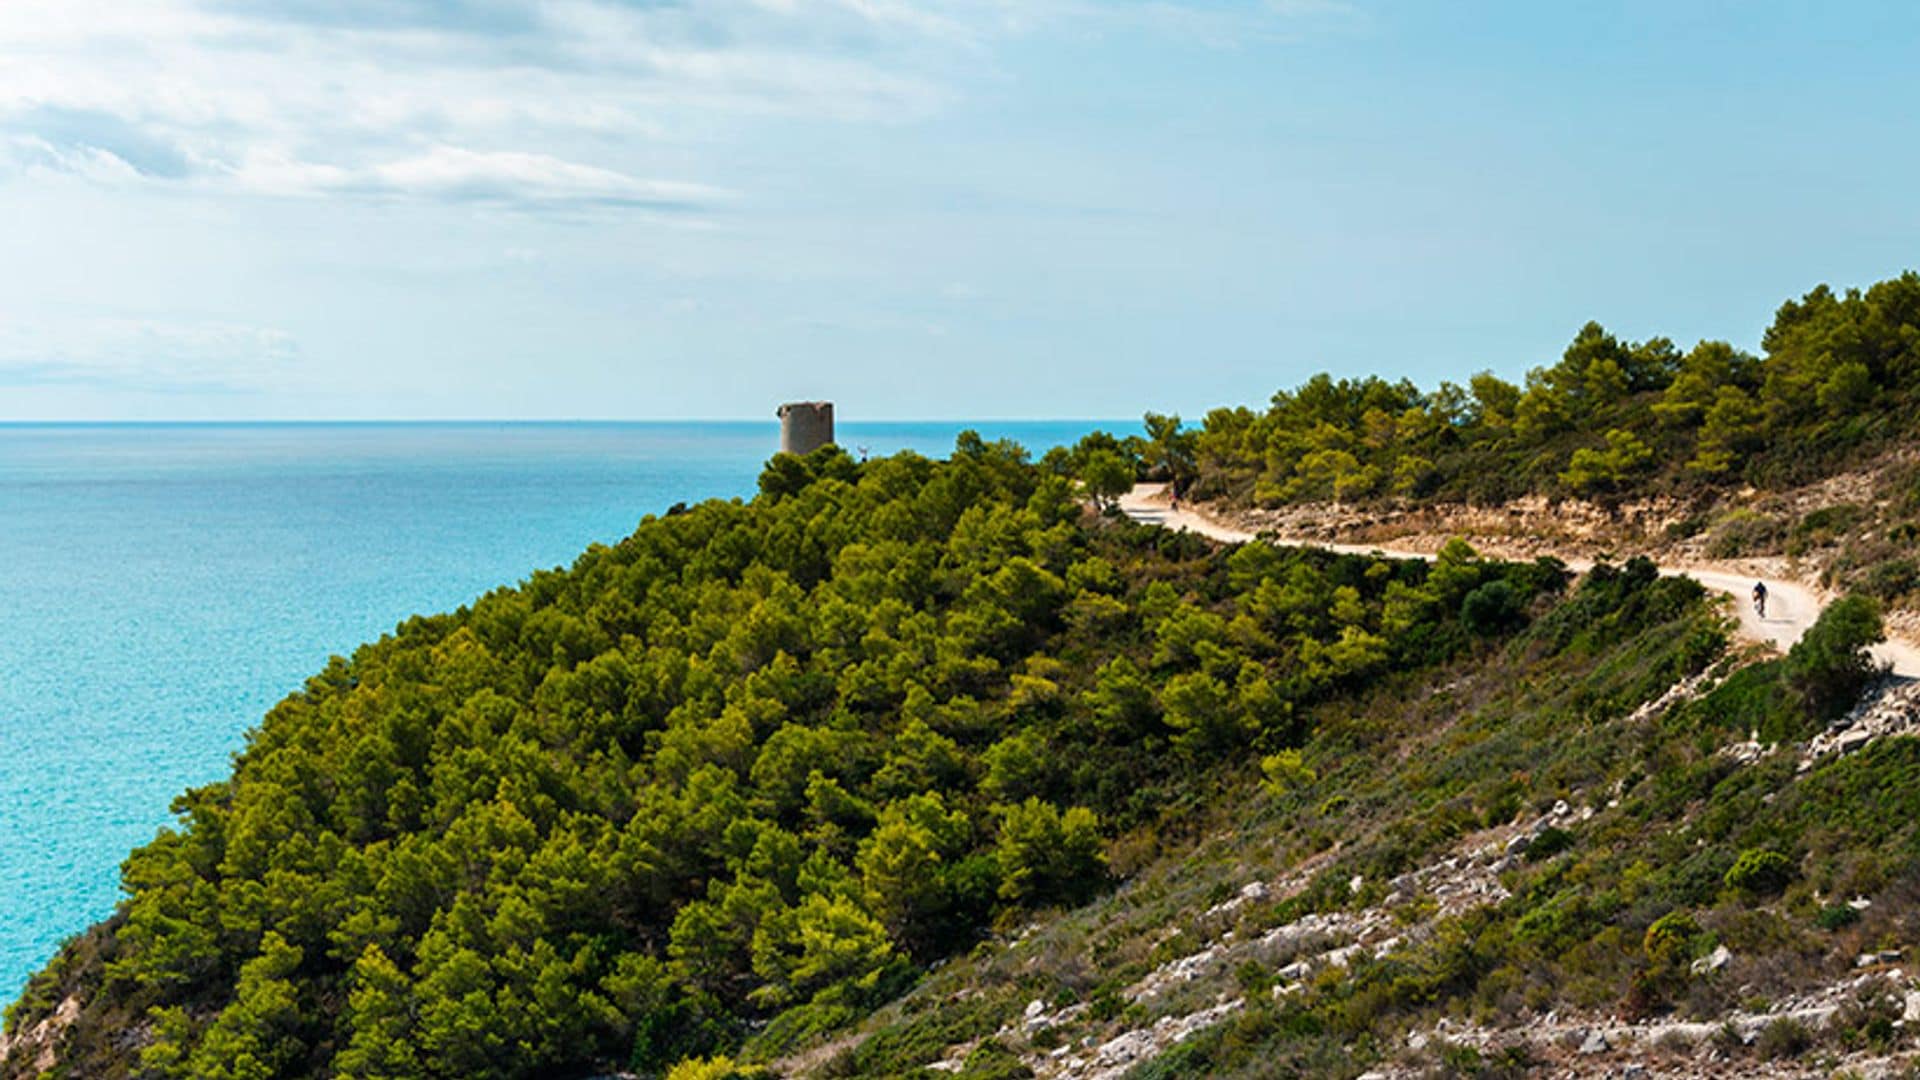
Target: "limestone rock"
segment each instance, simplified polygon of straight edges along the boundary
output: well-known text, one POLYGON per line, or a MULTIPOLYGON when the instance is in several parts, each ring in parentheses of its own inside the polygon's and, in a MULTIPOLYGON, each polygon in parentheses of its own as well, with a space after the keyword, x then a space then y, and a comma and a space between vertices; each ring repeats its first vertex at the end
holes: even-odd
POLYGON ((1691 966, 1691 971, 1695 974, 1704 974, 1720 971, 1730 962, 1732 955, 1729 949, 1722 945, 1715 948, 1709 956, 1696 959, 1691 966))

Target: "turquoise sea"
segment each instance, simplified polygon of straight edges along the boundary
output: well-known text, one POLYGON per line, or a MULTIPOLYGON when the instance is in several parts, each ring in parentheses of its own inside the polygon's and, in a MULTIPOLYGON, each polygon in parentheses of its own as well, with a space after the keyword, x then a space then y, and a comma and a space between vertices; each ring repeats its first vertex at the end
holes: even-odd
MULTIPOLYGON (((107 914, 118 897, 118 861, 170 820, 168 804, 183 789, 221 778, 252 724, 334 655, 377 637, 411 614, 451 609, 535 569, 566 564, 590 543, 617 541, 643 517, 681 501, 748 495, 778 436, 775 423, 609 423, 0 425, 0 1002, 9 1001, 63 939, 107 914)), ((1129 422, 842 423, 841 443, 879 455, 905 449, 943 457, 962 428, 1020 441, 1036 454, 1097 428, 1133 431, 1129 422)))

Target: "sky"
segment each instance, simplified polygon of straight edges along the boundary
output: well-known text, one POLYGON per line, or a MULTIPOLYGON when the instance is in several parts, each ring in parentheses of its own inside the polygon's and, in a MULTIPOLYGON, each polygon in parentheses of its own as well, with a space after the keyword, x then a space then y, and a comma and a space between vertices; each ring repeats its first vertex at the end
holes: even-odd
POLYGON ((1553 358, 1589 318, 1626 337, 1717 338, 1754 349, 1776 306, 1820 283, 1861 286, 1920 265, 1920 5, 1908 3, 1334 0, 7 0, 0 4, 0 420, 766 418, 780 400, 829 397, 849 419, 1115 417, 1260 402, 1320 370, 1435 381, 1489 369, 1512 378, 1553 358))

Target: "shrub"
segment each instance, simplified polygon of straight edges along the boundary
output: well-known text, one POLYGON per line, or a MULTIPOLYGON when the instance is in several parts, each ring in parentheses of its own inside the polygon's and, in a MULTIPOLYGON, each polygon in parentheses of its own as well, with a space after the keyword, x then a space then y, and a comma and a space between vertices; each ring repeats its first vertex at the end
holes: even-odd
POLYGON ((709 1059, 690 1058, 674 1066, 666 1075, 666 1080, 746 1080, 767 1075, 764 1069, 737 1064, 723 1055, 709 1059))
POLYGON ((1884 629, 1879 606, 1870 596, 1850 595, 1831 604, 1789 653, 1783 671, 1788 685, 1813 717, 1824 719, 1836 718, 1852 705, 1875 672, 1874 663, 1865 648, 1884 639, 1884 629))
POLYGON ((1851 1000, 1844 1002, 1835 1012, 1828 1025, 1828 1031, 1837 1033, 1842 1044, 1849 1049, 1865 1049, 1883 1055, 1893 1049, 1901 1034, 1900 1028, 1896 1027, 1904 1012, 1904 1002, 1902 998, 1878 989, 1863 989, 1851 1000))
POLYGON ((1682 541, 1698 535, 1706 529, 1709 522, 1704 514, 1694 513, 1666 525, 1664 532, 1667 539, 1674 541, 1682 541))
POLYGON ((1857 923, 1860 918, 1859 912, 1847 904, 1830 904, 1822 907, 1816 915, 1815 922, 1820 929, 1831 932, 1857 923))
POLYGON ((1773 1059, 1798 1057, 1811 1047, 1813 1040, 1811 1034, 1804 1024, 1790 1017, 1783 1017, 1768 1024, 1760 1033, 1755 1042, 1755 1050, 1762 1058, 1773 1059))
POLYGON ((987 1039, 968 1054, 957 1076, 965 1080, 1024 1080, 1034 1075, 1017 1054, 996 1039, 987 1039))
POLYGON ((1792 861, 1778 852, 1766 849, 1749 849, 1742 852, 1723 878, 1728 887, 1753 896, 1770 895, 1783 889, 1794 877, 1794 867, 1792 861))
POLYGON ((1896 558, 1870 565, 1861 574, 1860 585, 1867 593, 1883 600, 1892 600, 1920 587, 1920 563, 1910 558, 1896 558))
POLYGON ((1530 862, 1543 861, 1572 847, 1576 841, 1574 835, 1567 830, 1556 827, 1548 827, 1535 836, 1525 849, 1525 858, 1530 862))
POLYGON ((1792 529, 1787 548, 1789 554, 1799 555, 1810 549, 1830 544, 1855 528, 1870 515, 1866 507, 1844 503, 1822 507, 1808 513, 1792 529))
POLYGON ((1702 932, 1696 921, 1686 911, 1676 910, 1657 919, 1648 928, 1643 939, 1643 949, 1650 963, 1661 966, 1672 966, 1687 958, 1692 948, 1692 940, 1702 932))
POLYGON ((1783 538, 1785 529, 1779 520, 1748 509, 1738 509, 1726 515, 1713 530, 1707 545, 1707 554, 1714 558, 1735 558, 1773 550, 1777 548, 1783 538))
POLYGON ((1483 636, 1490 636, 1517 627, 1523 620, 1523 602, 1518 592, 1506 580, 1494 580, 1475 589, 1466 596, 1462 604, 1461 619, 1469 630, 1483 636))
POLYGON ((1313 783, 1317 777, 1315 771, 1305 764, 1301 752, 1293 748, 1262 757, 1260 765, 1269 792, 1276 796, 1313 783))

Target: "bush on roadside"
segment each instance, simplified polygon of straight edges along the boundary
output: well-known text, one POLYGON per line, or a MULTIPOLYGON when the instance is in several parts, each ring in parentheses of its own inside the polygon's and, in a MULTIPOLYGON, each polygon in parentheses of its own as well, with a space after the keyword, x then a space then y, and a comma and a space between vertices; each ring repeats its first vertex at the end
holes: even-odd
POLYGON ((1876 673, 1875 663, 1866 651, 1869 646, 1885 639, 1884 627, 1878 603, 1868 596, 1850 595, 1831 603, 1786 657, 1784 673, 1787 684, 1812 717, 1823 720, 1836 718, 1849 708, 1876 673))

